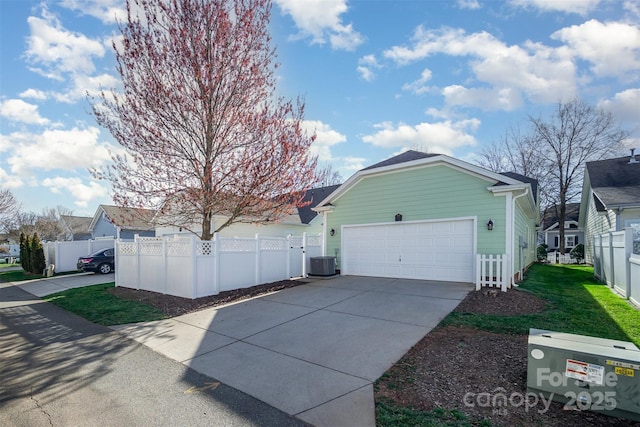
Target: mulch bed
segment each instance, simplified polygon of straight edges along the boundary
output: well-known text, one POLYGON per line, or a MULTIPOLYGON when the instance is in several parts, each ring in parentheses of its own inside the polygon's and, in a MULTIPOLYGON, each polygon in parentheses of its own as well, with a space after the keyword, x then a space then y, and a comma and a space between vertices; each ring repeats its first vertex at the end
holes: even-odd
MULTIPOLYGON (((526 397, 527 336, 491 333, 463 327, 448 326, 435 328, 419 342, 380 379, 376 386, 376 401, 388 402, 399 406, 428 411, 438 408, 456 409, 465 414, 477 426, 484 418, 496 426, 543 426, 574 427, 597 426, 638 426, 638 423, 592 412, 564 410, 562 404, 553 402, 545 412, 545 404, 539 400, 537 405, 533 406, 534 400, 530 400, 532 406, 520 405, 495 406, 489 405, 481 406, 482 400, 478 401, 478 393, 488 393, 492 398, 500 393, 509 398, 513 393, 526 397)), ((528 314, 539 312, 546 306, 544 301, 525 291, 514 289, 507 292, 473 291, 461 303, 455 311, 510 316, 528 314)))
POLYGON ((220 292, 219 294, 211 296, 191 299, 142 290, 138 290, 122 287, 109 288, 108 292, 120 298, 144 303, 154 307, 161 311, 166 317, 173 317, 208 308, 222 305, 255 297, 261 295, 304 284, 306 282, 298 280, 285 280, 246 288, 220 292))

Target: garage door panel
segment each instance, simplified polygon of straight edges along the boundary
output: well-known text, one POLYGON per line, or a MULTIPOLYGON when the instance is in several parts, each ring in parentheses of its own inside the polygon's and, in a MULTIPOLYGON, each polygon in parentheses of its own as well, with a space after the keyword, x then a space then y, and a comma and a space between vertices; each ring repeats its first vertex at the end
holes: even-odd
POLYGON ((473 281, 474 228, 472 220, 454 220, 418 223, 401 223, 372 226, 345 226, 343 233, 343 264, 344 274, 352 274, 368 276, 394 277, 416 279, 468 282, 473 281))

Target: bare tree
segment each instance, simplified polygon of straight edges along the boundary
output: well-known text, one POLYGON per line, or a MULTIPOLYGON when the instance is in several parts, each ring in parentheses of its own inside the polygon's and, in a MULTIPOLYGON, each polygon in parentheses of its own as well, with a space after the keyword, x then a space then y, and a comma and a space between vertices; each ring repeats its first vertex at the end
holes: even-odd
POLYGON ((566 218, 566 205, 580 195, 585 163, 614 156, 622 151, 622 142, 628 135, 613 118, 611 114, 577 99, 566 102, 559 102, 553 115, 547 118, 529 116, 528 121, 531 127, 528 133, 521 133, 519 129, 507 131, 503 139, 482 152, 479 164, 490 169, 507 167, 518 173, 539 180, 542 208, 553 207, 558 214, 559 222, 559 251, 565 252, 564 225, 566 218))
POLYGON ((318 171, 317 175, 318 181, 324 186, 329 186, 341 184, 344 180, 342 176, 339 171, 335 170, 331 164, 327 163, 323 168, 318 171))
POLYGON ((67 209, 62 207, 50 208, 45 209, 39 214, 32 212, 19 212, 17 215, 16 226, 12 236, 14 238, 21 233, 29 235, 38 234, 42 241, 55 241, 62 230, 59 220, 61 212, 71 212, 67 209))
POLYGON ((113 44, 123 88, 121 93, 113 90, 91 100, 97 123, 109 130, 128 156, 113 156, 113 164, 103 170, 93 170, 94 176, 111 180, 116 203, 122 206, 160 209, 157 223, 193 229, 200 225, 202 239, 209 240, 214 232, 239 221, 271 222, 284 216, 300 203, 305 191, 318 182, 315 173, 316 159, 308 150, 315 137, 305 134, 301 126, 304 115, 304 100, 290 101, 276 96, 274 71, 277 65, 268 29, 272 4, 270 0, 170 0, 162 2, 146 0, 127 0, 127 21, 118 25, 122 36, 121 45, 113 44), (211 227, 213 215, 223 215, 228 219, 213 231, 211 227))
POLYGON ((611 113, 596 108, 578 99, 559 103, 552 118, 546 119, 529 116, 534 138, 540 145, 539 159, 541 164, 545 164, 550 178, 556 187, 554 192, 557 196, 557 207, 559 215, 559 252, 565 252, 565 240, 564 225, 566 217, 566 204, 580 195, 585 163, 614 156, 621 151, 622 143, 628 135, 614 119, 611 113))
POLYGON ((0 190, 0 229, 7 231, 15 224, 16 216, 19 213, 20 205, 10 190, 6 189, 4 190, 0 190))
POLYGON ((540 153, 544 148, 539 140, 524 132, 519 125, 507 129, 501 139, 487 147, 482 149, 477 164, 485 168, 498 173, 505 172, 515 172, 538 181, 540 201, 541 206, 547 206, 553 203, 554 197, 548 171, 549 165, 539 161, 540 153))

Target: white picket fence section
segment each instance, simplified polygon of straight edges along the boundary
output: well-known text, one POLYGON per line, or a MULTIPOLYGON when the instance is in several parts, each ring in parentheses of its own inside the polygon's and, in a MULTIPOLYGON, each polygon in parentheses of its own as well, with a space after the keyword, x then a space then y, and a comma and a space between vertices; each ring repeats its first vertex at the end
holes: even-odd
POLYGON ((47 242, 43 244, 43 248, 45 255, 45 262, 47 266, 54 265, 54 269, 56 273, 75 271, 77 268, 77 261, 79 257, 85 256, 102 249, 110 248, 114 248, 115 241, 112 237, 93 240, 65 241, 59 241, 47 242))
POLYGON ((310 258, 322 255, 322 235, 310 234, 306 233, 302 236, 290 236, 285 238, 261 236, 257 235, 253 238, 238 238, 220 237, 216 234, 212 241, 201 241, 194 236, 188 237, 183 236, 150 238, 137 238, 132 242, 116 242, 116 286, 145 290, 189 298, 196 298, 218 294, 223 291, 249 287, 256 285, 297 277, 306 276, 310 266, 310 258))
POLYGON ((510 282, 508 275, 508 266, 509 258, 507 254, 495 255, 477 254, 476 271, 476 290, 479 290, 484 287, 500 288, 500 290, 506 292, 510 282))
POLYGON ((629 299, 636 304, 640 306, 640 253, 633 253, 639 251, 640 243, 638 239, 634 240, 634 230, 629 228, 622 231, 605 233, 593 237, 594 254, 593 259, 595 277, 609 286, 624 297, 629 299))
POLYGON ((547 255, 547 262, 551 264, 575 264, 579 263, 579 260, 571 257, 569 253, 564 254, 557 252, 548 252, 547 255))

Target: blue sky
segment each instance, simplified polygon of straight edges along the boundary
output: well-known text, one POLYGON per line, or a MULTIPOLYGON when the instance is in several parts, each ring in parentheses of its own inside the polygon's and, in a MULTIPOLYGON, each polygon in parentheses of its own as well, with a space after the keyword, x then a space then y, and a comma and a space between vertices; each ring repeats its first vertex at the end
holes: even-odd
MULTIPOLYGON (((515 0, 502 2, 477 0, 442 1, 382 0, 274 0, 271 26, 280 64, 277 75, 279 94, 291 98, 302 94, 306 100, 306 127, 319 135, 312 149, 346 179, 357 170, 410 148, 446 154, 471 162, 482 148, 499 139, 509 127, 523 123, 527 116, 547 116, 559 101, 577 97, 610 111, 632 134, 626 146, 640 148, 640 0, 515 0)), ((93 215, 99 203, 111 203, 109 182, 93 180, 86 168, 108 164, 110 151, 119 150, 110 135, 91 117, 84 93, 118 85, 110 41, 117 32, 113 19, 122 15, 122 0, 66 0, 56 1, 0 0, 0 183, 11 190, 27 212, 62 206, 79 215, 93 215)))

